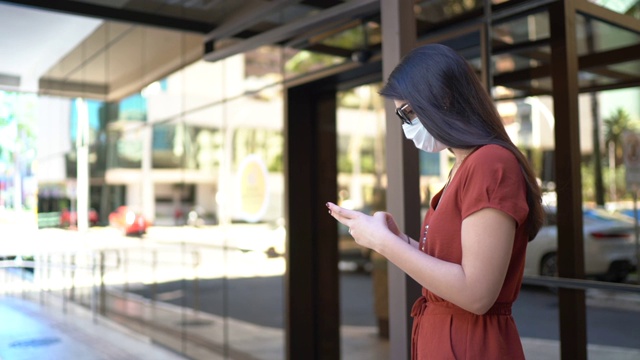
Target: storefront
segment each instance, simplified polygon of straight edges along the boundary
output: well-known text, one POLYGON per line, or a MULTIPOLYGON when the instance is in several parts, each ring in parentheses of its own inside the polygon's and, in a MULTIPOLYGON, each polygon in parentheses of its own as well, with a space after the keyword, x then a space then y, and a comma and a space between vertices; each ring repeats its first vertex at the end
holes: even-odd
MULTIPOLYGON (((408 314, 419 289, 413 281, 384 260, 355 246, 325 210, 327 200, 365 211, 384 209, 395 214, 400 226, 415 239, 430 196, 442 186, 451 163, 448 155, 421 155, 403 137, 390 103, 384 103, 376 91, 401 57, 418 44, 441 43, 454 48, 469 61, 492 94, 510 135, 531 161, 545 190, 556 194, 558 210, 558 270, 560 277, 582 279, 583 258, 581 209, 585 201, 604 205, 607 186, 614 181, 601 162, 605 155, 602 118, 622 105, 637 120, 640 77, 640 4, 636 1, 609 2, 580 0, 406 1, 347 1, 238 1, 146 2, 142 4, 96 5, 92 2, 7 1, 17 4, 105 19, 94 32, 40 79, 39 91, 52 97, 92 99, 100 104, 91 133, 90 162, 103 170, 91 174, 92 206, 107 214, 120 205, 135 206, 158 226, 169 228, 188 224, 190 213, 202 220, 199 230, 188 235, 201 245, 223 247, 224 252, 208 252, 212 265, 195 268, 196 279, 212 279, 219 288, 212 301, 223 305, 212 311, 227 327, 219 337, 193 330, 178 350, 194 356, 199 348, 260 358, 260 353, 243 353, 243 337, 235 323, 237 314, 274 311, 256 294, 248 299, 238 279, 264 279, 263 285, 280 294, 277 302, 284 310, 265 323, 252 323, 250 315, 242 318, 243 325, 264 326, 273 358, 348 358, 344 345, 350 329, 344 321, 345 299, 341 295, 342 271, 357 259, 356 268, 370 272, 367 297, 373 297, 366 324, 386 343, 393 358, 408 358, 411 320, 408 314)), ((586 359, 585 297, 582 289, 562 289, 559 293, 562 358, 586 359)))

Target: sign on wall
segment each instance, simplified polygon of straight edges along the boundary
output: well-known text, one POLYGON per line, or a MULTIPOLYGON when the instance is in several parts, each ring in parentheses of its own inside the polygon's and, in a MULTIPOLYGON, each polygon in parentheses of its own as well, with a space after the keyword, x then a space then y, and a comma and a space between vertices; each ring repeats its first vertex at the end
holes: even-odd
POLYGON ((256 222, 261 220, 264 216, 266 212, 269 198, 268 179, 268 172, 263 160, 259 156, 255 155, 248 155, 241 163, 238 170, 239 188, 239 211, 242 219, 248 222, 256 222))

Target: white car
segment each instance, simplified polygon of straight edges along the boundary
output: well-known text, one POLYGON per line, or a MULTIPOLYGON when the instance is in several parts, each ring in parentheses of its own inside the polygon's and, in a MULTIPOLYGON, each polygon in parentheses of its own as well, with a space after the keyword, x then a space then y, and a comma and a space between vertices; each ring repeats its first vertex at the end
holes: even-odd
MULTIPOLYGON (((629 273, 636 267, 637 260, 635 252, 634 222, 632 218, 623 215, 613 214, 602 209, 584 209, 583 213, 584 253, 585 276, 601 280, 619 282, 624 281, 629 273)), ((546 218, 545 223, 534 240, 528 243, 524 276, 530 276, 542 275, 547 276, 557 276, 557 228, 555 208, 545 208, 546 218)))

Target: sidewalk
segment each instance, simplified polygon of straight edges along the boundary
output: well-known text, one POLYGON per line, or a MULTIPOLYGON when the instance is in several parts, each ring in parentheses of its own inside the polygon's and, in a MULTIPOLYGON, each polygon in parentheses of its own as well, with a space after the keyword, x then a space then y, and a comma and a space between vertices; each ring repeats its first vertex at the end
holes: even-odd
MULTIPOLYGON (((158 345, 153 344, 150 340, 107 319, 100 318, 95 324, 89 311, 76 306, 70 306, 65 316, 56 306, 47 306, 13 297, 0 297, 0 360, 35 359, 71 359, 94 360, 128 359, 178 360, 184 358, 158 345)), ((227 318, 227 325, 236 338, 235 344, 241 344, 242 348, 229 350, 230 358, 235 358, 232 354, 262 354, 253 358, 278 359, 282 353, 284 335, 282 330, 258 326, 227 318)), ((342 327, 343 359, 351 360, 368 359, 389 359, 389 343, 377 338, 375 327, 342 327)), ((522 339, 527 360, 549 360, 560 359, 558 341, 528 338, 522 339)), ((588 356, 590 360, 633 360, 640 359, 640 349, 628 349, 594 345, 588 345, 588 356)), ((203 328, 203 332, 218 332, 223 321, 214 315, 200 314, 212 324, 203 328)), ((177 316, 178 307, 162 305, 168 316, 177 316)), ((207 358, 225 358, 221 355, 207 358)))
POLYGON ((0 297, 0 360, 28 360, 32 359, 63 360, 94 360, 129 359, 179 360, 184 358, 153 343, 148 339, 110 321, 101 319, 96 324, 93 320, 90 312, 79 307, 69 307, 66 315, 56 309, 13 297, 0 297))

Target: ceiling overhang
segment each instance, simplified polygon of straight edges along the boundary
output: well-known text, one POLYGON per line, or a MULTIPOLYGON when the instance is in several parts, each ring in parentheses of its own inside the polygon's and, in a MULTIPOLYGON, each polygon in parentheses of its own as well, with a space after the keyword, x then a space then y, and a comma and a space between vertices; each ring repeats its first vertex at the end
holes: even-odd
MULTIPOLYGON (((141 90, 147 85, 197 60, 215 61, 267 45, 276 45, 319 52, 348 59, 363 48, 341 47, 324 40, 338 33, 372 22, 379 26, 380 0, 56 0, 0 0, 0 4, 5 3, 20 7, 51 11, 99 19, 103 22, 93 32, 64 54, 39 78, 39 92, 67 96, 83 96, 114 101, 141 90)), ((536 65, 495 73, 494 84, 520 90, 521 96, 549 93, 545 80, 550 74, 548 38, 519 43, 506 43, 495 37, 492 42, 494 55, 517 56, 536 65)), ((638 86, 640 76, 628 62, 634 62, 638 46, 631 42, 628 46, 621 46, 617 49, 602 49, 579 55, 581 73, 605 79, 600 83, 581 83, 581 91, 592 91, 619 86, 638 86)), ((418 37, 453 32, 466 24, 480 24, 484 17, 480 2, 456 14, 443 11, 448 2, 442 0, 416 2, 418 37)), ((553 0, 503 1, 492 8, 493 26, 501 26, 515 18, 535 15, 544 12, 553 0)), ((578 15, 618 27, 632 33, 640 33, 640 21, 581 0, 577 10, 578 15)), ((4 71, 0 66, 0 86, 14 87, 23 80, 20 74, 4 71)), ((376 53, 381 51, 381 43, 365 43, 363 50, 376 53)), ((466 57, 473 57, 473 52, 479 52, 479 43, 461 50, 466 57)))
MULTIPOLYGON (((56 0, 0 0, 18 7, 70 14, 103 20, 101 25, 69 51, 61 55, 58 61, 38 79, 38 93, 65 96, 81 96, 109 101, 116 100, 141 90, 146 85, 200 59, 213 61, 267 45, 285 42, 305 35, 311 36, 336 24, 356 18, 364 14, 377 13, 378 0, 325 1, 313 0, 186 0, 182 1, 164 0, 56 0)), ((315 51, 322 50, 346 57, 350 56, 351 52, 320 45, 315 51)), ((10 87, 20 81, 10 74, 2 74, 1 82, 10 87)))

